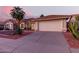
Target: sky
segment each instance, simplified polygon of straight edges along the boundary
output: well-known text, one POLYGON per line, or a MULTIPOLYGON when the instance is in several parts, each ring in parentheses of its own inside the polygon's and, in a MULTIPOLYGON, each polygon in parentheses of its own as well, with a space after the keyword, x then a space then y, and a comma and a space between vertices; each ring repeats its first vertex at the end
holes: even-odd
MULTIPOLYGON (((62 15, 66 15, 75 14, 79 14, 79 6, 20 6, 22 9, 23 7, 23 9, 26 13, 26 18, 27 16, 30 17, 38 17, 42 14, 47 15, 58 15, 58 14, 62 15)), ((3 18, 11 18, 10 14, 9 14, 11 9, 14 7, 11 6, 0 6, 0 17, 3 18)))

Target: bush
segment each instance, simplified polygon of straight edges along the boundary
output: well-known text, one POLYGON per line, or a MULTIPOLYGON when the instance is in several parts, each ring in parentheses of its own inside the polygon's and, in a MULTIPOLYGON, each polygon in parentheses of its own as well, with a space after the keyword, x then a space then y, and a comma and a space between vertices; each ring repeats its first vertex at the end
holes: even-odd
POLYGON ((69 23, 68 28, 69 30, 73 35, 76 39, 79 39, 79 35, 78 28, 78 21, 77 19, 74 23, 70 22, 69 23))

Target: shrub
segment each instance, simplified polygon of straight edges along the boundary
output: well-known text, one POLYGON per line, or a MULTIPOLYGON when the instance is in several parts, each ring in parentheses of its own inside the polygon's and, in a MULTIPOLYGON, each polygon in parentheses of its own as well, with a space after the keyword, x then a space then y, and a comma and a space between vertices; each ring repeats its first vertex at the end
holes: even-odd
POLYGON ((76 18, 75 22, 71 23, 73 22, 69 22, 68 28, 69 30, 77 40, 79 37, 78 26, 78 20, 77 19, 79 18, 76 18))

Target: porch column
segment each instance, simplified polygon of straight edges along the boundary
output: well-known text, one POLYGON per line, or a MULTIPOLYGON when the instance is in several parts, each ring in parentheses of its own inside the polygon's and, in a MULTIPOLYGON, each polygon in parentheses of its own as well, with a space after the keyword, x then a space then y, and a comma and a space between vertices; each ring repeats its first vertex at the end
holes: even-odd
POLYGON ((66 24, 67 26, 66 21, 64 18, 63 23, 63 32, 66 32, 67 31, 67 27, 66 24))
POLYGON ((37 23, 37 31, 39 31, 39 20, 37 23))

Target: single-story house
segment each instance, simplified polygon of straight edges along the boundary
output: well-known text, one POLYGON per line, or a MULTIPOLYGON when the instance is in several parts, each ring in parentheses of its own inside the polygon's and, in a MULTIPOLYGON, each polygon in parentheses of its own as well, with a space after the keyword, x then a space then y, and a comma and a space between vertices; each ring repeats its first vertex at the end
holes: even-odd
MULTIPOLYGON (((37 31, 54 31, 65 32, 67 29, 67 27, 66 23, 67 19, 71 16, 69 15, 47 15, 49 16, 45 16, 37 18, 23 19, 20 24, 20 28, 23 29, 25 29, 37 31)), ((12 30, 16 29, 17 20, 16 22, 16 20, 8 19, 10 20, 6 20, 4 23, 4 30, 7 29, 12 30)))
POLYGON ((32 19, 32 29, 36 31, 54 31, 65 32, 67 30, 66 23, 67 19, 71 16, 69 15, 50 15, 46 16, 34 19, 33 21, 32 19))

